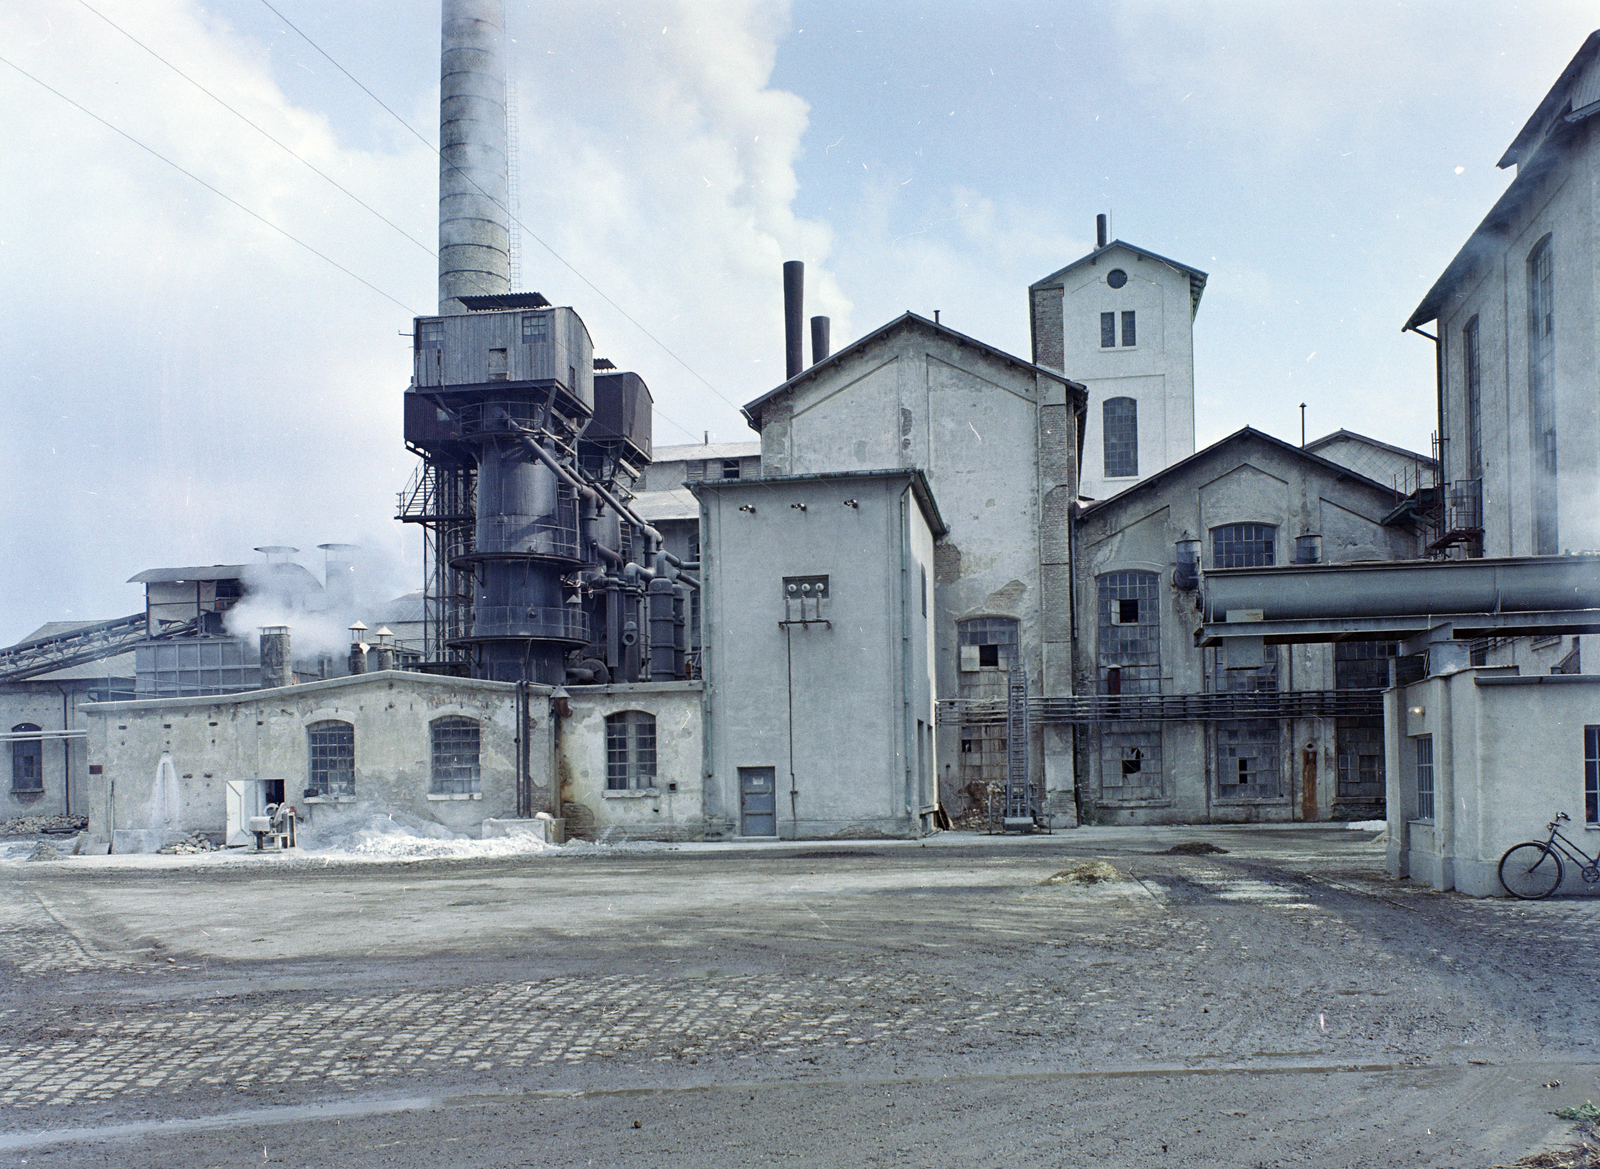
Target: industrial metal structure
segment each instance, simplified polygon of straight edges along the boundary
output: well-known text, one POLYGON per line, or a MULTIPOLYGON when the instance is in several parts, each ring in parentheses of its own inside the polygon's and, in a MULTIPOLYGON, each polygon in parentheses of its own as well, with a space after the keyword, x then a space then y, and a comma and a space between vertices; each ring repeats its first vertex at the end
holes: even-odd
POLYGON ((687 649, 684 633, 688 590, 699 586, 681 559, 664 552, 659 532, 629 509, 632 490, 650 457, 651 397, 641 378, 594 359, 590 334, 575 311, 510 287, 503 12, 498 0, 445 0, 442 25, 439 315, 415 320, 413 380, 405 396, 405 440, 423 464, 400 498, 399 519, 424 528, 426 670, 495 680, 545 683, 661 680, 683 676, 687 649))

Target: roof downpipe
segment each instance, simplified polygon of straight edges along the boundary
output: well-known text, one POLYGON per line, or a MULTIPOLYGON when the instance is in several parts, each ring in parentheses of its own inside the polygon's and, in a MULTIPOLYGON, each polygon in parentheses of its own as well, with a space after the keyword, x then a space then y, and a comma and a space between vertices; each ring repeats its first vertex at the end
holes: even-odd
POLYGON ((465 295, 496 295, 510 292, 507 130, 505 99, 504 13, 502 0, 442 0, 441 53, 439 241, 439 311, 441 315, 466 313, 458 297, 465 295))
POLYGON ((820 363, 830 355, 830 318, 826 316, 814 316, 810 319, 812 355, 812 365, 820 363))
POLYGON ((783 263, 783 279, 785 326, 786 380, 794 378, 804 369, 803 334, 803 296, 804 262, 791 260, 783 263))
POLYGON ((1096 215, 1096 230, 1097 248, 1104 248, 1108 242, 1108 228, 1107 215, 1102 213, 1096 215))

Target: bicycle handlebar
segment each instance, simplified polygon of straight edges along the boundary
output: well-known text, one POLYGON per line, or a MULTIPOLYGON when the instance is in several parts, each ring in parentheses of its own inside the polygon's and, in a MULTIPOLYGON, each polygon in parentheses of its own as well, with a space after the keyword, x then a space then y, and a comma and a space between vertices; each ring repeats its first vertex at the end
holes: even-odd
POLYGON ((1551 829, 1555 829, 1561 821, 1571 821, 1567 813, 1558 811, 1554 820, 1553 820, 1546 826, 1551 829))

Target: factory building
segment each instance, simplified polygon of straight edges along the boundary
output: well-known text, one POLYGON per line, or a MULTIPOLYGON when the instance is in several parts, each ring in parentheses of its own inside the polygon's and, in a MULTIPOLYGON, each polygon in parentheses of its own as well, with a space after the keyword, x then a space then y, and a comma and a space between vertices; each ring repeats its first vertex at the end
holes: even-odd
POLYGON ((1392 867, 1478 891, 1482 858, 1461 843, 1472 831, 1498 840, 1516 818, 1490 772, 1468 772, 1472 737, 1517 716, 1562 739, 1560 758, 1600 774, 1600 714, 1582 726, 1581 637, 1600 631, 1592 558, 1481 555, 1548 552, 1582 530, 1585 439, 1597 426, 1579 374, 1596 364, 1587 294, 1550 273, 1551 247, 1593 266, 1581 176, 1587 160, 1593 39, 1513 148, 1525 170, 1410 323, 1439 319, 1442 473, 1431 458, 1343 430, 1297 448, 1248 428, 1196 452, 1192 328, 1207 274, 1099 232, 1095 250, 1030 286, 1031 360, 909 312, 832 351, 826 318, 811 319, 811 363, 803 361, 803 267, 784 265, 786 377, 743 408, 760 442, 654 447, 648 385, 600 357, 577 310, 510 287, 506 250, 503 83, 495 0, 445 0, 441 125, 439 313, 414 320, 411 382, 398 397, 417 470, 396 515, 423 535, 425 588, 353 623, 348 656, 297 657, 296 618, 246 637, 227 614, 270 580, 307 624, 349 597, 289 561, 144 572, 145 612, 89 630, 52 630, 0 654, 0 681, 19 684, 13 763, 48 778, 57 747, 62 788, 107 847, 146 849, 181 828, 238 844, 251 816, 286 803, 313 829, 359 815, 402 814, 441 830, 662 839, 803 839, 922 835, 958 816, 1029 832, 1093 823, 1253 822, 1389 816, 1392 867), (1525 243, 1527 337, 1489 312, 1525 243), (61 671, 105 668, 102 685, 61 671))
MULTIPOLYGON (((1595 294, 1600 248, 1593 231, 1597 195, 1592 180, 1600 153, 1600 35, 1588 37, 1499 161, 1518 174, 1404 325, 1435 344, 1442 481, 1406 502, 1425 530, 1424 559, 1406 563, 1233 568, 1213 571, 1204 582, 1204 614, 1197 641, 1235 659, 1275 644, 1396 644, 1384 697, 1385 775, 1389 872, 1476 896, 1500 893, 1499 857, 1513 843, 1545 835, 1543 826, 1561 812, 1572 830, 1600 829, 1600 679, 1588 644, 1600 630, 1600 560, 1593 491, 1600 480, 1600 404, 1593 385, 1600 360, 1595 294), (1400 668, 1408 656, 1421 664, 1413 674, 1400 668)), ((1581 874, 1567 867, 1568 891, 1585 889, 1581 874)))

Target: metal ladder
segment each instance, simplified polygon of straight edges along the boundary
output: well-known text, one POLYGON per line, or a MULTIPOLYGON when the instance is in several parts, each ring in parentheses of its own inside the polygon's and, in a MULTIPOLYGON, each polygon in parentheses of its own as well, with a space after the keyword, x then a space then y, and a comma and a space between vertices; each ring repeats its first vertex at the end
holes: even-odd
POLYGON ((1030 779, 1028 754, 1029 736, 1028 683, 1026 674, 1020 663, 1013 663, 1010 668, 1008 687, 1007 726, 1007 776, 1002 827, 1007 831, 1030 831, 1037 825, 1040 815, 1038 793, 1030 779))

